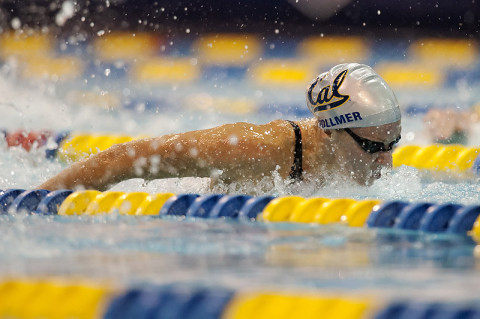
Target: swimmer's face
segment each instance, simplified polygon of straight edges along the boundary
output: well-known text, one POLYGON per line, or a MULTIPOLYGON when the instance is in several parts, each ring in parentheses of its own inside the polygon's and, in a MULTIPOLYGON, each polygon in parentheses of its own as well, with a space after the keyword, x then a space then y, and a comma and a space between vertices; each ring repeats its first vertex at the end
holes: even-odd
MULTIPOLYGON (((367 152, 361 145, 362 143, 357 140, 350 134, 343 130, 338 130, 337 134, 339 149, 339 157, 342 162, 341 165, 345 171, 345 173, 350 175, 355 181, 361 184, 369 185, 376 179, 380 178, 382 168, 392 168, 392 154, 393 150, 383 151, 379 151, 372 153, 367 152)), ((376 127, 352 128, 351 132, 361 138, 376 142, 384 143, 384 149, 388 149, 400 137, 401 131, 401 121, 376 127)), ((371 145, 363 145, 367 148, 370 146, 370 151, 377 151, 381 145, 374 145, 377 143, 370 143, 371 145)))

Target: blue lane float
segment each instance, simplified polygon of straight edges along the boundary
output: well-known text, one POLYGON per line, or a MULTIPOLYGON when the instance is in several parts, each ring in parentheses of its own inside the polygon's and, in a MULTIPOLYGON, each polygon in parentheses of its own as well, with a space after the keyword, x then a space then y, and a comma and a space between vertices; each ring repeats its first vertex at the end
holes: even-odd
POLYGON ((159 216, 185 216, 187 213, 189 208, 195 200, 195 199, 201 195, 195 194, 183 194, 179 195, 176 195, 169 198, 164 204, 160 210, 159 216))
POLYGON ((222 197, 212 209, 210 216, 212 218, 218 218, 225 217, 234 219, 238 218, 241 208, 244 206, 245 202, 251 198, 251 196, 245 195, 239 195, 229 196, 227 195, 222 197))
POLYGON ((166 286, 155 289, 151 288, 143 289, 139 289, 133 288, 118 296, 111 301, 104 315, 104 319, 131 318, 141 319, 146 318, 178 318, 191 319, 198 318, 211 319, 220 318, 224 310, 234 295, 234 291, 226 289, 190 288, 178 286, 166 286))
POLYGON ((427 211, 425 215, 421 220, 419 230, 427 232, 445 232, 448 228, 449 223, 454 215, 462 206, 458 204, 438 204, 430 207, 427 211))
POLYGON ((429 207, 433 206, 433 203, 413 203, 404 207, 400 212, 398 216, 394 225, 394 228, 413 230, 418 230, 420 226, 420 222, 429 207))
POLYGON ((240 209, 239 214, 239 219, 250 220, 255 220, 257 217, 263 210, 269 202, 275 198, 274 196, 261 196, 257 197, 253 197, 246 201, 242 208, 240 209))
POLYGON ((374 319, 385 319, 400 318, 404 311, 407 309, 408 305, 406 302, 393 302, 385 307, 385 308, 380 310, 374 317, 374 319))
POLYGON ((188 217, 209 218, 211 211, 216 204, 223 195, 219 194, 214 194, 210 195, 198 196, 188 208, 186 212, 186 216, 188 217))
POLYGON ((480 214, 480 205, 469 205, 471 206, 466 206, 459 209, 457 211, 450 221, 447 231, 448 233, 464 234, 471 230, 473 225, 477 219, 480 214))
MULTIPOLYGON (((463 205, 452 203, 437 204, 431 203, 410 203, 402 201, 387 201, 373 207, 367 218, 365 227, 382 228, 392 228, 410 230, 416 230, 431 233, 441 233, 445 232, 454 234, 465 235, 473 229, 475 223, 480 217, 480 205, 463 205)), ((255 221, 269 203, 275 196, 228 195, 220 194, 201 195, 197 194, 180 194, 169 197, 159 210, 157 217, 175 216, 208 219, 226 218, 234 220, 255 221)), ((0 190, 0 214, 19 213, 49 215, 57 215, 59 207, 74 191, 66 189, 51 192, 43 189, 32 190, 16 189, 0 190)))
POLYGON ((0 194, 0 214, 8 214, 8 210, 11 205, 18 196, 26 190, 22 189, 8 189, 10 190, 6 190, 1 193, 0 194))
POLYGON ((480 318, 480 310, 471 305, 463 305, 451 304, 436 302, 424 302, 426 303, 418 302, 396 301, 388 305, 377 313, 373 318, 378 319, 394 319, 413 318, 417 319, 424 318, 449 318, 453 319, 470 318, 480 318))
POLYGON ((49 215, 57 215, 58 209, 62 203, 69 195, 73 193, 73 190, 59 190, 48 193, 40 202, 34 212, 38 214, 49 215))
POLYGON ((432 303, 411 303, 410 305, 405 308, 403 312, 398 318, 419 318, 417 319, 424 318, 436 318, 435 314, 437 310, 438 304, 432 303))
POLYGON ((36 210, 38 205, 49 192, 48 190, 42 189, 36 190, 28 190, 23 192, 15 198, 10 207, 9 210, 16 213, 23 213, 32 212, 36 210))
POLYGON ((389 228, 394 226, 395 220, 400 213, 403 208, 409 204, 407 202, 399 201, 388 201, 390 202, 385 202, 379 205, 378 209, 374 209, 369 216, 367 220, 367 227, 380 227, 389 228))

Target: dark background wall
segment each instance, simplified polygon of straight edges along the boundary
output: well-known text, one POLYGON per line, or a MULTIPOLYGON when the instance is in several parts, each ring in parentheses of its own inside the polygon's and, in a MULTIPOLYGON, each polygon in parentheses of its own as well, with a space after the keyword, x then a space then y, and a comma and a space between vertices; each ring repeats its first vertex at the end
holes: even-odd
POLYGON ((230 31, 235 32, 258 32, 268 34, 281 34, 285 36, 323 32, 346 34, 367 32, 372 33, 429 33, 434 36, 457 35, 476 37, 480 28, 480 7, 477 0, 446 0, 430 1, 408 0, 271 0, 184 0, 94 0, 90 1, 2 0, 0 4, 0 28, 4 30, 21 27, 34 28, 46 27, 59 32, 97 32, 101 30, 154 30, 174 35, 187 33, 194 36, 204 32, 230 31), (69 5, 74 7, 74 13, 63 22, 58 19, 69 5))

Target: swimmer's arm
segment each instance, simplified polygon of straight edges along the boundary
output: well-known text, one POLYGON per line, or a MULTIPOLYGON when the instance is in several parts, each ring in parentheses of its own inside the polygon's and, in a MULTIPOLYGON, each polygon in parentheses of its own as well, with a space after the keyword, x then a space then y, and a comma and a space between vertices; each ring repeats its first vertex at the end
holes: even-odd
POLYGON ((280 120, 261 125, 256 125, 244 122, 220 126, 207 131, 200 131, 196 138, 202 141, 199 150, 197 165, 209 167, 209 174, 227 182, 231 182, 241 180, 258 179, 271 174, 275 169, 284 178, 288 176, 293 160, 294 133, 290 124, 285 121, 280 120))
POLYGON ((163 137, 136 140, 113 146, 105 150, 73 164, 38 187, 46 190, 83 188, 90 189, 105 190, 110 186, 123 180, 137 177, 142 178, 158 178, 192 176, 202 176, 206 175, 189 158, 188 153, 195 154, 195 149, 191 147, 191 135, 195 136, 194 132, 182 134, 161 136, 163 137), (187 151, 182 147, 189 147, 187 151))
POLYGON ((257 178, 270 173, 280 165, 279 173, 283 177, 288 176, 293 159, 293 138, 294 134, 290 124, 284 121, 275 121, 262 125, 256 125, 242 122, 224 125, 208 129, 188 132, 181 134, 159 137, 153 140, 142 147, 142 154, 147 154, 143 169, 148 173, 141 176, 150 179, 156 178, 193 176, 200 177, 214 177, 228 182, 243 179, 257 178), (288 148, 286 157, 284 151, 288 148))
POLYGON ((90 189, 105 190, 111 185, 122 180, 134 177, 135 171, 135 165, 143 158, 141 152, 143 140, 136 141, 115 145, 105 150, 73 164, 39 186, 38 188, 50 190, 63 189, 76 189, 81 188, 90 189))
POLYGON ((287 175, 290 167, 291 157, 285 156, 288 160, 284 161, 284 141, 293 145, 291 128, 282 121, 277 121, 264 125, 253 125, 246 123, 238 123, 220 126, 215 128, 172 135, 167 135, 155 138, 138 140, 113 146, 106 150, 74 164, 38 187, 51 190, 64 188, 71 189, 80 188, 104 190, 111 185, 127 179, 138 177, 149 179, 159 178, 192 176, 201 177, 209 177, 220 171, 220 178, 230 181, 242 178, 251 178, 270 173, 279 164, 281 168, 281 175, 287 175))

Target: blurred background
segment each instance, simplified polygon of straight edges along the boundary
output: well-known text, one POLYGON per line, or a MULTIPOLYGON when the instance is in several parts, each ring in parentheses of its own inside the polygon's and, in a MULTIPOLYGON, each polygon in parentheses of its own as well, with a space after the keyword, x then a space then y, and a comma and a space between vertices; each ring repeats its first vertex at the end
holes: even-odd
MULTIPOLYGON (((122 126, 122 132, 129 134, 161 134, 177 130, 204 128, 224 122, 244 120, 262 122, 278 118, 298 118, 310 116, 304 101, 304 90, 308 83, 320 73, 339 63, 358 62, 371 65, 395 90, 405 116, 412 120, 404 122, 404 141, 427 144, 433 141, 446 141, 470 121, 441 114, 426 121, 436 127, 422 133, 425 114, 433 109, 478 115, 480 69, 478 61, 478 32, 480 25, 480 9, 477 1, 399 1, 358 0, 313 1, 301 0, 265 1, 243 0, 232 2, 210 0, 170 1, 141 1, 119 0, 87 1, 21 1, 5 0, 0 3, 0 74, 6 83, 53 98, 69 110, 86 107, 98 117, 99 112, 108 111, 110 116, 121 111, 136 123, 122 126), (148 122, 151 114, 169 115, 177 120, 185 116, 190 125, 160 125, 148 122)), ((60 121, 50 125, 57 130, 115 131, 119 126, 107 121, 88 122, 85 115, 70 121, 60 121)), ((44 129, 45 121, 12 121, 8 115, 0 125, 4 129, 44 129)), ((474 144, 480 143, 476 138, 465 138, 471 133, 470 128, 451 141, 474 144)), ((10 101, 4 96, 3 105, 16 104, 24 92, 16 92, 10 101)))
POLYGON ((445 0, 432 1, 394 0, 388 2, 377 0, 362 0, 358 1, 346 0, 320 1, 296 0, 267 0, 259 2, 252 0, 238 0, 233 3, 217 0, 159 1, 141 0, 77 1, 3 0, 1 7, 1 27, 5 30, 23 28, 47 28, 51 30, 74 33, 81 32, 89 33, 109 29, 135 31, 159 31, 165 35, 184 33, 187 28, 191 28, 191 34, 196 36, 205 32, 257 32, 267 36, 277 28, 284 37, 322 32, 392 35, 406 33, 427 32, 434 36, 447 35, 476 36, 479 24, 479 6, 476 1, 466 0, 449 1, 445 0))
POLYGON ((162 112, 181 109, 212 110, 256 119, 258 114, 281 116, 309 116, 304 104, 303 91, 309 81, 335 64, 346 62, 360 62, 372 65, 395 89, 406 113, 415 115, 434 105, 459 108, 475 106, 478 96, 473 87, 480 78, 477 41, 480 17, 480 7, 476 1, 387 1, 364 0, 308 1, 304 0, 266 1, 243 0, 232 2, 208 0, 172 1, 131 1, 127 0, 83 1, 3 0, 0 5, 0 55, 3 75, 25 84, 34 82, 48 94, 54 94, 70 105, 91 105, 102 108, 162 112), (412 98, 411 90, 425 92, 412 98))

